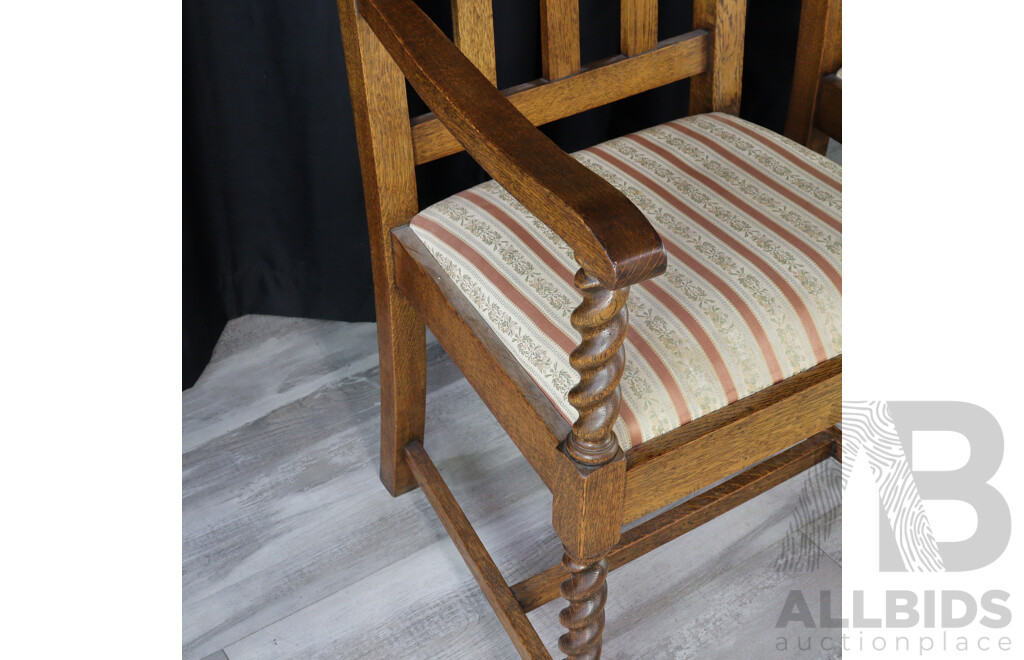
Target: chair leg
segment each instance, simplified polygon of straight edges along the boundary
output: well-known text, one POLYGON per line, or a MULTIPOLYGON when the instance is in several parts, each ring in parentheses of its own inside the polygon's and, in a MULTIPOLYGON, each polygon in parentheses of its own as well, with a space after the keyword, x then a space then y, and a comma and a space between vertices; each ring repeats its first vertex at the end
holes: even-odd
POLYGON ((394 291, 385 305, 380 304, 380 295, 377 305, 381 395, 381 445, 380 474, 383 484, 394 497, 417 487, 417 483, 406 462, 404 449, 409 442, 422 441, 424 430, 426 375, 425 325, 409 301, 394 291))
POLYGON ((602 636, 605 624, 605 616, 604 609, 607 597, 607 563, 604 556, 583 560, 572 557, 567 548, 563 556, 563 564, 569 572, 569 577, 561 585, 560 590, 562 597, 569 601, 568 606, 561 611, 559 616, 561 624, 569 630, 559 638, 559 648, 568 658, 595 659, 600 658, 602 646, 602 636))
POLYGON ((574 282, 584 299, 571 316, 572 325, 581 335, 581 344, 570 354, 570 363, 580 375, 580 382, 569 391, 568 401, 580 413, 561 449, 565 459, 557 488, 553 489, 553 525, 564 546, 563 564, 570 576, 560 586, 560 594, 568 600, 568 606, 560 612, 560 622, 569 630, 559 638, 559 648, 570 658, 595 659, 600 657, 605 617, 607 563, 604 559, 620 538, 626 478, 626 460, 612 428, 618 416, 621 403, 619 383, 626 362, 622 346, 628 327, 628 287, 612 291, 604 289, 596 279, 580 268, 574 282))

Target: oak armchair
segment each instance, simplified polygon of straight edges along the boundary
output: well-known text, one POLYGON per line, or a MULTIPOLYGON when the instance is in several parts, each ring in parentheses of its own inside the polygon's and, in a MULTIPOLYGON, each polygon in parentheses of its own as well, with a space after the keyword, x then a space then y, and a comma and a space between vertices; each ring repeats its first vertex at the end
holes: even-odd
POLYGON ((560 596, 567 599, 559 648, 572 658, 600 657, 607 573, 832 455, 838 445, 841 354, 838 321, 841 190, 838 167, 785 139, 733 117, 739 110, 745 0, 696 0, 693 31, 658 42, 655 0, 622 0, 621 55, 581 68, 576 0, 541 0, 544 78, 503 92, 496 89, 493 25, 489 0, 453 0, 453 43, 409 0, 338 0, 359 147, 372 249, 381 367, 381 481, 394 496, 421 486, 522 657, 550 657, 525 613, 560 596), (553 494, 552 523, 564 547, 563 562, 515 585, 507 585, 424 449, 425 325, 431 330, 553 494), (535 126, 685 78, 691 78, 691 116, 569 156, 535 126), (421 211, 417 204, 415 167, 464 149, 495 179, 421 211), (730 476, 729 480, 623 533, 623 526, 730 476), (433 112, 410 119, 406 96, 406 79, 433 112), (709 159, 700 168, 685 160, 698 151, 709 159))

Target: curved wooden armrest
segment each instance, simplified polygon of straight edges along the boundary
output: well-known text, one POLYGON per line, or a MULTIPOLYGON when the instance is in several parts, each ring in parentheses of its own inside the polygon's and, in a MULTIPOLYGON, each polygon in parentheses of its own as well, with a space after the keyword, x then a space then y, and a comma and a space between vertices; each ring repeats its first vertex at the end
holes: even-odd
POLYGON ((416 91, 469 154, 497 181, 572 247, 581 266, 609 290, 619 289, 663 273, 667 265, 662 241, 644 215, 619 191, 563 151, 535 127, 487 79, 411 0, 359 0, 359 12, 393 58, 416 91))

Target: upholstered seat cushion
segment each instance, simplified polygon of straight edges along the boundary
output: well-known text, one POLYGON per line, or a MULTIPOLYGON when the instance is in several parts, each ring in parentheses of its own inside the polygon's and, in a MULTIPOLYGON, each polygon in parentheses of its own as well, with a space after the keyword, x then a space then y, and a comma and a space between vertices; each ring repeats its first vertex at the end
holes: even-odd
MULTIPOLYGON (((841 167, 773 132, 728 115, 708 114, 672 121, 574 154, 578 160, 619 189, 647 216, 664 241, 668 256, 667 273, 631 289, 621 417, 614 429, 624 450, 655 437, 841 353, 841 167)), ((572 422, 577 414, 566 400, 567 391, 579 380, 567 357, 580 338, 570 324, 570 314, 582 298, 572 285, 577 265, 569 246, 492 180, 429 207, 412 219, 412 228, 444 270, 565 417, 572 422)))

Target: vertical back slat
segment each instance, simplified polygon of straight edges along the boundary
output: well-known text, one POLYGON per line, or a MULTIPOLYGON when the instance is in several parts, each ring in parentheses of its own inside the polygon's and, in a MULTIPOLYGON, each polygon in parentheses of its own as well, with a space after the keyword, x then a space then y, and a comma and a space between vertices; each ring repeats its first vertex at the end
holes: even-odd
POLYGON ((540 9, 543 77, 549 80, 554 80, 571 75, 580 69, 580 50, 579 9, 578 0, 541 0, 540 9))
POLYGON ((407 223, 418 210, 414 157, 404 75, 356 9, 356 0, 338 0, 350 91, 357 134, 372 261, 380 362, 381 414, 381 479, 394 496, 416 486, 416 482, 405 461, 404 447, 407 442, 423 439, 425 400, 425 326, 413 307, 396 287, 390 230, 407 223))
POLYGON ((690 86, 690 115, 715 111, 738 114, 740 106, 745 23, 746 0, 694 0, 694 28, 708 30, 711 35, 711 61, 708 71, 692 79, 690 86))
POLYGON ((454 43, 495 86, 497 84, 492 7, 492 0, 451 0, 452 12, 454 43))
POLYGON ((621 0, 620 11, 620 47, 623 54, 630 56, 653 49, 656 45, 658 36, 658 0, 621 0))

